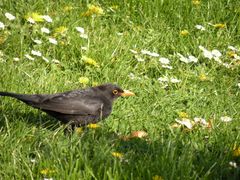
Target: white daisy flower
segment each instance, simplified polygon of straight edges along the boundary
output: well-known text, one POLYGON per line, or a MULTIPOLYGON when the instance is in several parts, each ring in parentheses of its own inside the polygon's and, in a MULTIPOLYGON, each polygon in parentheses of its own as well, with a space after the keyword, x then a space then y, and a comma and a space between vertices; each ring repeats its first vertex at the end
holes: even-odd
POLYGON ((116 34, 119 36, 123 36, 123 33, 117 32, 116 34))
POLYGON ((135 55, 136 60, 139 62, 144 62, 145 60, 141 57, 139 55, 135 55))
POLYGON ((192 123, 190 119, 183 118, 182 120, 176 119, 174 120, 177 122, 182 125, 187 127, 188 129, 192 129, 194 124, 192 123))
POLYGON ((180 57, 180 61, 184 62, 185 63, 191 63, 192 62, 197 63, 198 61, 198 60, 195 56, 191 55, 190 55, 187 57, 186 57, 179 53, 176 54, 180 57))
POLYGON ((81 49, 87 51, 89 49, 86 47, 81 47, 81 49))
POLYGON ((137 54, 139 53, 135 50, 131 49, 130 50, 133 54, 137 54))
POLYGON ((162 65, 163 68, 170 69, 170 70, 174 68, 173 67, 168 65, 162 65))
POLYGON ((228 46, 228 50, 229 49, 233 51, 238 51, 238 49, 233 46, 228 46))
POLYGON ((132 73, 131 73, 128 75, 130 79, 135 79, 135 75, 132 73))
POLYGON ((76 30, 82 34, 86 33, 85 32, 84 28, 80 27, 76 27, 76 30))
MULTIPOLYGON (((136 76, 132 73, 131 72, 128 76, 129 78, 133 80, 134 79, 140 80, 141 78, 136 76)), ((146 76, 145 78, 147 78, 146 76)))
POLYGON ((232 66, 230 64, 226 63, 220 63, 227 68, 231 68, 232 66))
POLYGON ((154 57, 158 57, 161 56, 157 53, 148 51, 149 50, 141 50, 141 53, 145 55, 148 55, 154 57))
POLYGON ((152 52, 145 50, 141 50, 142 55, 143 54, 148 54, 152 52))
POLYGON ((214 60, 220 64, 224 64, 223 63, 220 59, 215 57, 214 60))
POLYGON ((161 64, 162 64, 166 65, 170 63, 170 60, 167 58, 161 57, 159 60, 161 64))
POLYGON ((234 54, 234 59, 236 60, 240 60, 240 56, 239 56, 236 54, 234 54))
POLYGON ((13 58, 13 59, 15 62, 20 61, 20 58, 16 57, 13 58))
POLYGON ((240 89, 240 83, 239 83, 237 85, 240 89))
POLYGON ((147 55, 154 57, 159 57, 160 55, 158 53, 152 52, 147 55))
POLYGON ((34 61, 35 59, 31 56, 28 54, 23 55, 28 59, 34 61))
POLYGON ((219 58, 222 56, 221 52, 219 50, 215 49, 211 51, 208 50, 202 46, 199 46, 199 49, 203 51, 203 56, 206 58, 210 59, 214 59, 216 61, 220 62, 219 58))
POLYGON ((52 59, 54 60, 50 61, 56 64, 60 64, 60 61, 56 59, 52 59))
POLYGON ((232 118, 227 116, 222 116, 224 117, 220 117, 220 120, 223 122, 231 122, 232 120, 232 118))
POLYGON ((232 161, 230 161, 229 164, 231 167, 236 168, 238 167, 236 162, 232 161))
POLYGON ((43 180, 53 180, 53 178, 43 178, 43 180))
POLYGON ((10 20, 10 21, 15 20, 16 17, 9 13, 5 13, 5 17, 10 20))
POLYGON ((194 120, 195 123, 198 123, 205 126, 209 126, 208 125, 207 121, 203 118, 201 118, 195 117, 194 120))
POLYGON ((88 35, 86 34, 80 34, 80 37, 84 39, 88 39, 88 35))
POLYGON ((200 25, 195 25, 195 28, 199 30, 204 31, 206 30, 204 26, 200 25))
POLYGON ((80 33, 80 37, 84 39, 88 39, 88 36, 85 32, 84 28, 80 27, 76 27, 76 30, 80 33))
POLYGON ((29 17, 28 16, 27 20, 29 23, 34 24, 35 24, 35 20, 33 18, 29 17))
POLYGON ((174 78, 170 78, 170 82, 173 83, 180 83, 181 81, 181 80, 174 78))
POLYGON ((42 34, 43 33, 49 34, 50 32, 51 31, 47 28, 43 27, 41 29, 42 34))
POLYGON ((5 26, 1 21, 0 23, 0 29, 3 29, 4 31, 5 26))
POLYGON ((159 78, 158 77, 158 81, 163 82, 168 82, 169 81, 168 77, 164 76, 159 78))
POLYGON ((56 39, 54 38, 50 38, 49 36, 49 42, 55 45, 59 44, 58 43, 56 39))
POLYGON ((203 51, 203 55, 205 58, 212 59, 213 57, 213 55, 211 51, 205 50, 203 51))
POLYGON ((200 45, 199 47, 200 51, 201 49, 202 51, 207 50, 207 49, 200 45))
POLYGON ((36 163, 36 159, 30 159, 31 164, 32 163, 36 163))
POLYGON ((42 55, 43 54, 39 51, 32 50, 31 53, 33 55, 41 57, 42 55))
POLYGON ((180 57, 180 61, 181 61, 185 63, 189 63, 189 62, 188 58, 184 57, 182 54, 178 53, 176 54, 180 57))
POLYGON ((197 63, 198 62, 198 58, 195 57, 191 55, 189 55, 188 58, 189 62, 192 62, 197 63))
POLYGON ((49 61, 46 57, 42 56, 42 59, 46 62, 48 63, 49 61))
POLYGON ((42 18, 47 22, 52 23, 53 21, 51 17, 47 15, 43 15, 42 18))
POLYGON ((211 50, 213 51, 211 52, 214 58, 218 58, 222 56, 221 52, 219 50, 213 49, 215 50, 211 50))
POLYGON ((33 40, 36 44, 42 44, 42 41, 37 39, 33 40))

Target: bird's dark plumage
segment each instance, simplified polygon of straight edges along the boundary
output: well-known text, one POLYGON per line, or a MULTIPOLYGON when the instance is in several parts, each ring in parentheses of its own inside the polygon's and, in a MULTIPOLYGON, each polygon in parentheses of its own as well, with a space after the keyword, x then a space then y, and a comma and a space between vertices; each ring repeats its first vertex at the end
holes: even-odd
POLYGON ((129 91, 125 91, 116 85, 110 84, 105 84, 98 86, 81 90, 75 90, 62 93, 52 94, 35 94, 31 95, 23 94, 19 94, 7 92, 0 92, 0 96, 9 96, 17 99, 35 108, 39 109, 56 118, 64 123, 68 123, 74 126, 84 126, 90 123, 95 123, 109 116, 112 110, 113 101, 117 98, 121 96, 128 96, 135 95, 129 91))

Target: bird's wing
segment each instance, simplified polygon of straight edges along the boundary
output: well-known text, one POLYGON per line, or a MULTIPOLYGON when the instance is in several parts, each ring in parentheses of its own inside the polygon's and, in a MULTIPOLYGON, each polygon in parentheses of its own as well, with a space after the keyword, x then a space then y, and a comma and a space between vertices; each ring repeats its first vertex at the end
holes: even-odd
POLYGON ((103 106, 103 102, 100 98, 94 97, 93 96, 83 92, 79 91, 80 92, 71 92, 53 95, 45 96, 43 98, 40 102, 32 104, 32 106, 40 109, 45 110, 53 111, 65 114, 71 114, 92 115, 96 115, 100 112, 99 111, 103 106))

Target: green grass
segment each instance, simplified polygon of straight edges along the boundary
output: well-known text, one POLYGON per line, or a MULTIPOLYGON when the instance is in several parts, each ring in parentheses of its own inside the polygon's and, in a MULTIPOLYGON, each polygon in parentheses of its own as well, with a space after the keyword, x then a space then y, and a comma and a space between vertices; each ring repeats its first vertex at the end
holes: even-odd
POLYGON ((65 179, 150 179, 157 175, 167 180, 172 179, 240 179, 240 157, 233 157, 233 146, 240 147, 240 89, 237 85, 240 81, 240 71, 239 60, 234 60, 227 55, 229 44, 240 49, 240 2, 233 0, 202 0, 200 5, 195 5, 189 0, 172 1, 168 0, 138 1, 130 0, 119 1, 115 0, 97 1, 54 1, 42 0, 26 2, 22 0, 16 1, 2 0, 0 4, 0 21, 5 24, 5 30, 0 29, 0 91, 8 91, 22 93, 53 93, 90 86, 97 83, 115 82, 125 89, 129 89, 136 93, 136 97, 120 99, 115 103, 112 115, 104 121, 99 123, 101 127, 96 129, 86 128, 82 134, 65 135, 63 126, 54 119, 13 99, 0 97, 0 179, 41 179, 46 178, 65 179), (174 129, 172 125, 179 116, 179 112, 186 112, 190 119, 201 117, 213 123, 212 129, 197 126, 190 131, 183 127, 174 129), (170 58, 172 70, 162 68, 157 58, 139 54, 145 61, 140 63, 129 50, 133 49, 139 52, 143 49, 159 53, 161 57, 170 58), (234 62, 233 68, 228 68, 204 57, 198 47, 200 44, 209 50, 218 49, 222 54, 221 61, 228 63, 234 62), (25 16, 32 12, 48 15, 53 19, 53 23, 41 22, 31 25, 26 21, 25 16), (90 3, 101 7, 105 13, 101 16, 87 17, 81 16, 87 10, 90 3), (119 137, 126 136, 137 130, 143 130, 148 133, 148 137, 124 141, 119 137), (64 35, 57 35, 58 45, 49 44, 48 37, 54 37, 54 29, 64 25, 68 30, 64 35), (32 49, 39 51, 51 61, 47 63, 40 58, 35 56, 35 61, 27 60, 24 54, 31 54, 32 49), (198 58, 198 62, 186 64, 180 61, 176 53, 193 55, 198 58), (174 77, 182 81, 176 84, 169 83, 165 89, 157 79, 164 76, 174 77), (76 29, 77 25, 83 27, 88 35, 89 39, 81 39, 76 29), (84 63, 82 56, 90 57, 98 63, 99 67, 95 67, 84 63), (14 21, 9 21, 4 15, 7 11, 17 17, 14 21), (79 82, 79 77, 88 77, 90 81, 86 86, 79 82), (40 27, 47 27, 52 31, 49 35, 41 33, 40 27), (228 116, 232 118, 232 122, 224 123, 219 118, 223 116, 228 116), (226 24, 225 28, 219 29, 207 23, 218 24, 226 24), (112 152, 118 152, 123 153, 123 158, 112 157, 112 152), (197 30, 194 26, 198 24, 204 25, 206 31, 197 30), (34 44, 33 39, 39 39, 44 43, 40 45, 34 44), (238 167, 234 168, 228 165, 230 161, 236 162, 238 167), (188 30, 189 35, 185 36, 180 35, 181 30, 188 30), (73 6, 73 10, 63 11, 65 6, 73 6), (198 78, 204 74, 207 78, 204 82, 198 78), (129 77, 130 72, 136 75, 135 80, 129 77), (53 59, 59 60, 61 64, 54 64, 53 59), (81 49, 81 47, 88 47, 87 51, 81 49), (14 61, 15 56, 19 58, 18 62, 14 61), (48 169, 46 173, 41 171, 48 169))

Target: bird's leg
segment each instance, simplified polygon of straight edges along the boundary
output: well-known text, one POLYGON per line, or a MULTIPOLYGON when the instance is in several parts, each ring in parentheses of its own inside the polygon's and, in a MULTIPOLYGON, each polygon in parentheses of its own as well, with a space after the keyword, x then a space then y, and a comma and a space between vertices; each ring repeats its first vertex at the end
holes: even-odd
POLYGON ((100 120, 104 119, 102 118, 103 116, 103 104, 101 104, 100 113, 100 120))
POLYGON ((72 134, 74 132, 74 128, 75 128, 73 124, 69 124, 69 123, 65 125, 64 126, 64 134, 67 135, 72 134))

